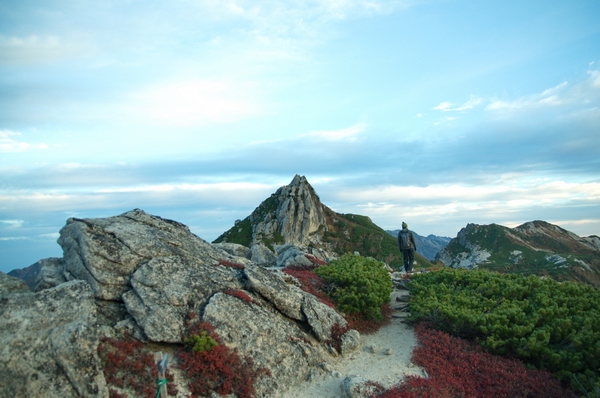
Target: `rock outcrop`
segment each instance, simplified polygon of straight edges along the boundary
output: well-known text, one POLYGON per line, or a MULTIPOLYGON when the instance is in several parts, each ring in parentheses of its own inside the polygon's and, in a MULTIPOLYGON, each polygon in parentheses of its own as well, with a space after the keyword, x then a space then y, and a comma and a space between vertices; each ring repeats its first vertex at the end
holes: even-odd
POLYGON ((598 239, 594 236, 583 238, 558 226, 542 221, 531 221, 512 229, 495 224, 487 225, 468 224, 438 255, 437 259, 447 266, 471 269, 476 268, 483 268, 505 272, 513 271, 548 276, 560 280, 570 280, 584 282, 600 288, 600 250, 596 245, 598 239))
MULTIPOLYGON (((374 224, 368 217, 350 214, 339 214, 322 204, 314 189, 303 176, 296 175, 289 185, 283 186, 265 200, 245 219, 236 221, 234 226, 212 242, 219 246, 237 244, 250 249, 249 258, 256 263, 267 266, 279 266, 296 265, 307 253, 326 262, 348 252, 358 252, 365 256, 370 256, 383 261, 395 268, 401 267, 402 262, 395 238, 374 224), (288 251, 283 259, 280 254, 286 250, 286 245, 291 245, 298 251, 304 252, 295 260, 288 251)), ((417 261, 424 263, 428 262, 419 255, 417 261)), ((235 246, 221 246, 229 250, 234 250, 235 246)))
MULTIPOLYGON (((252 357, 257 366, 269 368, 271 375, 261 379, 256 386, 258 396, 272 396, 297 384, 309 376, 312 368, 332 355, 329 343, 333 324, 346 325, 344 318, 335 311, 284 279, 279 272, 272 272, 251 261, 252 251, 228 244, 213 245, 192 234, 183 224, 151 215, 137 209, 117 216, 99 219, 69 219, 60 233, 59 241, 64 251, 64 258, 44 259, 37 280, 36 293, 31 293, 26 285, 8 277, 0 280, 3 298, 0 304, 0 340, 4 351, 2 368, 8 377, 0 386, 0 395, 38 397, 45 387, 51 396, 107 396, 106 384, 96 352, 99 337, 107 333, 111 335, 126 330, 144 342, 181 345, 188 321, 195 313, 198 320, 210 322, 225 343, 237 349, 240 355, 252 357), (24 346, 31 347, 21 353, 24 346)), ((351 329, 341 339, 343 354, 355 350, 360 344, 359 333, 351 329)), ((285 250, 295 262, 307 260, 305 252, 289 247, 285 250)))
POLYGON ((0 307, 0 322, 2 326, 0 334, 0 371, 3 376, 0 380, 0 396, 23 397, 108 397, 108 392, 97 352, 98 340, 98 330, 96 326, 96 308, 92 290, 87 282, 79 280, 70 282, 36 293, 13 293, 2 297, 0 307))
POLYGON ((138 209, 114 217, 95 219, 83 219, 71 218, 61 230, 58 242, 64 250, 64 271, 68 278, 87 280, 91 286, 97 298, 107 300, 119 300, 122 294, 129 289, 130 278, 139 267, 153 259, 164 257, 178 256, 184 258, 191 258, 206 264, 214 264, 221 260, 236 261, 242 264, 250 264, 250 260, 232 256, 216 248, 190 232, 188 227, 178 222, 150 215, 138 209))
POLYGON ((0 272, 0 297, 14 293, 23 293, 30 292, 29 287, 25 281, 19 278, 8 275, 0 272))

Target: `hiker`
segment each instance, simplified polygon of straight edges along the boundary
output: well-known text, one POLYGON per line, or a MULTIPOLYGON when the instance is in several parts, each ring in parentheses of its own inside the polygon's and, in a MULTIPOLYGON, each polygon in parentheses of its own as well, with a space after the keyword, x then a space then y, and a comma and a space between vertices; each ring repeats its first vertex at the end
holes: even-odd
POLYGON ((408 228, 407 224, 403 221, 402 226, 403 229, 399 232, 398 236, 398 240, 399 248, 403 256, 404 268, 406 273, 412 272, 412 267, 414 260, 414 253, 417 248, 415 239, 413 233, 408 228))

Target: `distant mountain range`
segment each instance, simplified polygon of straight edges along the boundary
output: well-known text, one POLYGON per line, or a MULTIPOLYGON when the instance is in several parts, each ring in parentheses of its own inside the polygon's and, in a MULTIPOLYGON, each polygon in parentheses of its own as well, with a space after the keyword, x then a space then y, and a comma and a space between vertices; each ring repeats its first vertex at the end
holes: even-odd
MULTIPOLYGON (((327 260, 348 252, 355 252, 378 259, 397 269, 402 268, 402 259, 397 243, 398 230, 384 230, 373 223, 369 217, 361 215, 336 213, 322 203, 313 188, 303 176, 296 175, 289 185, 283 186, 265 200, 245 219, 236 221, 235 225, 215 240, 215 244, 239 244, 255 253, 266 252, 272 261, 279 255, 278 251, 290 245, 306 248, 317 257, 327 260)), ((418 266, 427 268, 434 265, 471 269, 480 268, 509 273, 535 274, 561 280, 581 281, 600 288, 600 236, 581 237, 558 226, 542 221, 532 221, 515 228, 510 228, 495 224, 486 225, 468 224, 454 239, 434 235, 422 236, 416 233, 418 266)), ((29 267, 11 271, 9 275, 25 280, 32 289, 41 264, 37 263, 29 267)))
POLYGON ((581 237, 560 227, 544 221, 532 221, 514 228, 510 228, 495 224, 485 225, 469 224, 437 255, 437 260, 446 266, 467 269, 481 268, 508 273, 532 274, 551 277, 557 280, 581 281, 600 288, 600 237, 594 235, 587 237, 581 237))
MULTIPOLYGON (((430 261, 434 261, 437 255, 452 239, 452 238, 433 235, 431 234, 426 237, 424 237, 413 231, 417 245, 417 252, 430 261)), ((397 238, 400 231, 399 228, 395 230, 386 230, 386 232, 393 236, 397 238)))
POLYGON ((42 261, 39 261, 25 268, 19 269, 15 269, 6 274, 17 278, 24 280, 32 291, 35 289, 35 285, 36 279, 39 273, 42 266, 42 261))

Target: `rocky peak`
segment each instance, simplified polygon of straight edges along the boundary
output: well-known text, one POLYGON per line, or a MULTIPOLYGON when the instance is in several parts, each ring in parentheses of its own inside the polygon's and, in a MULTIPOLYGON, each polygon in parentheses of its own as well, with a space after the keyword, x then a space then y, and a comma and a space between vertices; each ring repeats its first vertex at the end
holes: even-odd
POLYGON ((594 244, 594 237, 583 238, 556 225, 543 221, 537 220, 522 224, 515 229, 533 240, 536 247, 540 249, 544 248, 544 242, 553 242, 548 249, 555 250, 557 243, 572 251, 582 253, 590 253, 591 248, 594 252, 600 248, 594 244))
MULTIPOLYGON (((313 188, 304 176, 296 175, 289 185, 281 187, 254 210, 251 215, 240 221, 236 221, 234 227, 224 233, 212 243, 226 250, 233 250, 232 244, 242 245, 251 249, 250 259, 262 265, 270 264, 280 266, 286 265, 284 261, 294 252, 286 249, 290 245, 310 255, 327 262, 344 253, 356 251, 365 256, 370 256, 383 261, 394 268, 400 267, 402 263, 396 239, 372 222, 369 217, 352 214, 341 214, 335 212, 323 204, 313 188)), ((418 254, 417 261, 421 263, 428 262, 418 254)), ((295 257, 302 259, 303 255, 295 257)), ((288 266, 295 264, 287 262, 288 266)))
POLYGON ((312 244, 321 245, 322 234, 327 230, 327 222, 325 214, 325 208, 321 203, 319 198, 312 187, 304 176, 296 175, 289 185, 281 187, 255 209, 249 217, 236 223, 236 226, 216 240, 221 243, 231 241, 248 246, 259 244, 269 246, 273 243, 280 244, 292 244, 298 246, 308 246, 312 244))

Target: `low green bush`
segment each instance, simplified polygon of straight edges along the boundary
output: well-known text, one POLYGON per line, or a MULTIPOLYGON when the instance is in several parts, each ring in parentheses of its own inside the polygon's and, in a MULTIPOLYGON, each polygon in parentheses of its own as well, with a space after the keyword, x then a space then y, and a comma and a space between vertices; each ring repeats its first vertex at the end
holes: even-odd
POLYGON ((186 338, 185 338, 184 342, 191 347, 193 352, 201 353, 209 350, 217 346, 218 344, 212 337, 208 335, 206 331, 201 331, 200 335, 193 334, 186 338))
POLYGON ((506 275, 483 270, 467 270, 446 268, 426 273, 412 275, 411 283, 410 321, 430 321, 437 328, 459 337, 475 339, 490 352, 519 358, 537 368, 551 371, 562 381, 571 382, 576 389, 589 396, 590 392, 600 391, 600 292, 589 285, 571 282, 560 283, 550 279, 542 279, 536 276, 506 275))
POLYGON ((383 318, 382 306, 390 301, 391 288, 391 278, 384 263, 368 257, 363 257, 348 253, 326 265, 315 268, 314 273, 327 281, 330 287, 330 296, 337 304, 337 308, 342 312, 350 314, 359 313, 364 314, 365 319, 374 319, 378 320, 383 318))

